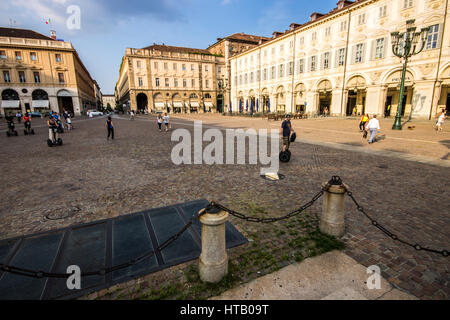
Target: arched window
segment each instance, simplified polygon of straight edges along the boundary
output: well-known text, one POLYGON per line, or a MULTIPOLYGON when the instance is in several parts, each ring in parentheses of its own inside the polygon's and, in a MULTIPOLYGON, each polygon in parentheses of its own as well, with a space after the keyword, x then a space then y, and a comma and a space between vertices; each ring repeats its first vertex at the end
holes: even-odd
POLYGON ((199 97, 194 93, 193 92, 190 96, 191 99, 196 99, 199 97))
POLYGON ((19 98, 18 94, 15 90, 9 89, 7 89, 2 92, 2 100, 19 100, 19 98))
POLYGON ((48 100, 48 95, 46 91, 39 89, 32 91, 32 100, 48 100))
POLYGON ((211 99, 211 95, 208 93, 206 93, 205 96, 206 99, 211 99))

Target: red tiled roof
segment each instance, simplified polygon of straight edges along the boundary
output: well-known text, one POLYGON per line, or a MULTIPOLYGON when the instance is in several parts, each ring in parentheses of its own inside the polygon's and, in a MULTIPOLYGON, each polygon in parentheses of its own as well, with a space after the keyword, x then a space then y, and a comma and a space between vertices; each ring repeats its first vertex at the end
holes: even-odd
POLYGON ((193 48, 181 47, 162 45, 155 44, 144 48, 142 49, 149 50, 153 50, 169 52, 189 53, 202 54, 206 54, 210 55, 211 54, 209 51, 202 49, 193 48))
POLYGON ((260 40, 268 40, 271 38, 264 37, 262 36, 250 35, 242 33, 236 33, 229 36, 225 37, 225 39, 234 40, 242 40, 257 43, 259 43, 260 40))
POLYGON ((3 37, 25 38, 31 39, 48 40, 54 40, 49 37, 45 36, 41 34, 31 30, 25 29, 12 28, 0 27, 0 36, 3 37))

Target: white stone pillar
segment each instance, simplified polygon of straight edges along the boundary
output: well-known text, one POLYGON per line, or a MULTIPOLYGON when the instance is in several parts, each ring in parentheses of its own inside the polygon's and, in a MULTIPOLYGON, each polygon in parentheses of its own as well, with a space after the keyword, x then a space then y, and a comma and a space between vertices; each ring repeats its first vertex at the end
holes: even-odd
POLYGON ((226 251, 225 224, 229 215, 227 212, 214 208, 209 210, 208 210, 199 218, 202 225, 202 252, 199 259, 199 272, 201 280, 205 282, 214 283, 220 282, 224 276, 228 273, 228 256, 226 251))
POLYGON ((381 87, 368 86, 366 90, 366 99, 365 104, 366 102, 365 112, 371 115, 375 114, 380 115, 379 110, 380 101, 383 97, 382 96, 381 87))
MULTIPOLYGON (((326 190, 323 197, 323 203, 322 214, 320 218, 320 231, 326 234, 338 237, 342 237, 345 232, 345 225, 344 204, 346 188, 343 184, 339 185, 331 185, 327 192, 326 190)), ((324 188, 328 183, 323 183, 324 188)))
POLYGON ((340 89, 336 89, 332 91, 332 100, 331 105, 329 108, 330 115, 335 116, 340 116, 342 115, 341 108, 341 102, 342 90, 340 89))

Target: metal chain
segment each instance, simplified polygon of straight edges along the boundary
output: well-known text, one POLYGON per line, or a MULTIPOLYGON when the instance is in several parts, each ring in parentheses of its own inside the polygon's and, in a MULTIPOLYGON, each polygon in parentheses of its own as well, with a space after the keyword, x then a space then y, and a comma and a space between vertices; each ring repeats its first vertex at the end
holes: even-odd
MULTIPOLYGON (((198 218, 206 212, 202 210, 202 212, 196 217, 192 217, 190 221, 179 231, 165 241, 154 250, 145 253, 125 263, 107 268, 103 268, 96 271, 88 272, 82 272, 81 275, 83 277, 88 276, 99 275, 103 275, 119 270, 132 266, 147 258, 152 257, 157 251, 161 251, 171 244, 176 240, 193 224, 194 220, 198 218)), ((72 274, 62 273, 50 273, 48 272, 31 270, 3 264, 0 264, 0 271, 2 271, 10 273, 34 278, 67 278, 72 274)))
POLYGON ((371 224, 380 230, 389 237, 395 241, 398 241, 413 248, 418 251, 426 251, 434 253, 441 254, 445 257, 449 257, 449 250, 437 250, 428 248, 423 246, 416 243, 409 242, 405 240, 400 238, 395 234, 390 231, 386 228, 378 223, 377 221, 367 214, 363 207, 359 204, 353 195, 353 193, 346 188, 346 193, 352 200, 356 206, 358 211, 362 213, 370 220, 371 224))
POLYGON ((339 177, 333 177, 322 189, 322 190, 315 195, 312 200, 301 206, 297 209, 283 216, 275 218, 264 218, 250 217, 238 212, 228 208, 216 202, 212 202, 207 206, 206 211, 207 211, 213 208, 217 208, 223 211, 227 212, 231 215, 238 218, 249 222, 262 223, 271 223, 291 218, 299 214, 305 210, 310 207, 319 199, 323 196, 324 192, 328 190, 331 186, 335 184, 339 181, 341 181, 339 177))

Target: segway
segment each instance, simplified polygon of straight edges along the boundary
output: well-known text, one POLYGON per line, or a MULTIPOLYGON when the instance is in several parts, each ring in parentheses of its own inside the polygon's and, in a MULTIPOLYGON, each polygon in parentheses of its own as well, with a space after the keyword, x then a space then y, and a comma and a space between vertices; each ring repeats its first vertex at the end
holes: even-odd
POLYGON ((8 138, 9 137, 14 136, 18 136, 18 132, 15 129, 14 123, 13 122, 9 124, 8 125, 8 131, 6 133, 8 138))
MULTIPOLYGON (((279 158, 280 161, 284 163, 288 163, 290 161, 291 157, 291 153, 289 149, 289 147, 287 147, 285 151, 280 151, 279 158)), ((295 132, 291 135, 290 140, 291 143, 295 141, 296 137, 296 136, 295 132)))
POLYGON ((57 132, 61 134, 64 133, 64 128, 62 124, 61 120, 58 119, 57 122, 58 127, 57 128, 57 132))
POLYGON ((25 124, 24 135, 35 135, 35 133, 34 129, 31 128, 31 123, 28 123, 28 126, 26 121, 25 124))
POLYGON ((61 138, 55 139, 55 136, 57 131, 57 127, 53 127, 55 128, 52 128, 53 135, 53 139, 54 140, 48 139, 47 140, 48 147, 58 146, 62 146, 63 142, 61 138))

